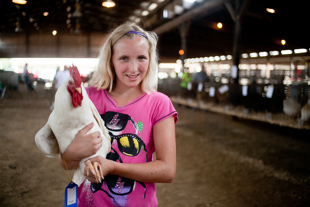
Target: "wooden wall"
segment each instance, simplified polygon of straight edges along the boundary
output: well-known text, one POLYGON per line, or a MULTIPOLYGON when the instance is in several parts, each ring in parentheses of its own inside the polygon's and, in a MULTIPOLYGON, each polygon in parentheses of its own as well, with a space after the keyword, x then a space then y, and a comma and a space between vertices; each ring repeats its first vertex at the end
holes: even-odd
POLYGON ((36 58, 40 57, 51 58, 59 57, 64 58, 96 58, 98 55, 100 49, 104 42, 105 38, 105 34, 96 33, 79 35, 61 34, 57 34, 55 37, 51 34, 26 34, 22 33, 10 34, 0 33, 0 58, 10 58, 23 57, 36 58))

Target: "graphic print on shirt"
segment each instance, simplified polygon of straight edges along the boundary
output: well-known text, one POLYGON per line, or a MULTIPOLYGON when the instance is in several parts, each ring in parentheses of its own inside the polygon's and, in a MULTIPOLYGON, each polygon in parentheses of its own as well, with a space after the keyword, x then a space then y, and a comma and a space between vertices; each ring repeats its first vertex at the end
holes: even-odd
MULTIPOLYGON (((141 138, 137 135, 143 130, 143 123, 139 121, 138 124, 129 115, 110 111, 100 116, 104 120, 106 128, 108 129, 111 140, 111 152, 107 155, 107 159, 122 163, 123 163, 123 159, 127 159, 132 158, 138 156, 142 156, 147 162, 147 151, 145 148, 145 144, 141 138), (133 124, 128 124, 130 122, 133 124)), ((116 197, 119 198, 119 196, 125 196, 129 194, 134 191, 137 183, 139 183, 144 189, 144 194, 143 198, 145 198, 147 189, 144 183, 115 175, 107 175, 103 181, 103 182, 98 184, 94 183, 91 184, 91 188, 92 192, 97 193, 98 191, 103 192, 112 199, 116 205, 116 197)))

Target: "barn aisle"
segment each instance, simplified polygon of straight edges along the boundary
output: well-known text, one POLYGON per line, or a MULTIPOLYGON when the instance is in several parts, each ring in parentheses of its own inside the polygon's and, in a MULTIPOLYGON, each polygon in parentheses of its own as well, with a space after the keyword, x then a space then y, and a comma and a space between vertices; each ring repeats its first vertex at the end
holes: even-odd
MULTIPOLYGON (((176 126, 177 144, 177 172, 174 182, 170 184, 157 184, 159 207, 194 207, 217 206, 227 207, 270 206, 310 206, 310 132, 280 127, 258 122, 242 120, 235 120, 228 116, 186 108, 175 105, 179 115, 179 121, 176 126)), ((5 98, 0 101, 0 203, 0 207, 29 206, 35 207, 40 206, 63 206, 63 198, 64 190, 69 181, 68 174, 58 165, 58 160, 45 157, 36 147, 34 141, 34 135, 45 123, 50 113, 49 106, 52 99, 50 91, 45 91, 43 86, 38 85, 35 92, 29 92, 21 85, 18 92, 8 92, 5 98)))
POLYGON ((177 156, 178 162, 176 179, 171 185, 159 184, 158 195, 161 206, 179 207, 196 206, 194 207, 217 206, 227 207, 270 206, 310 206, 310 131, 285 128, 265 123, 239 119, 234 119, 230 116, 196 110, 189 108, 176 106, 179 116, 179 121, 176 126, 177 138, 177 156))

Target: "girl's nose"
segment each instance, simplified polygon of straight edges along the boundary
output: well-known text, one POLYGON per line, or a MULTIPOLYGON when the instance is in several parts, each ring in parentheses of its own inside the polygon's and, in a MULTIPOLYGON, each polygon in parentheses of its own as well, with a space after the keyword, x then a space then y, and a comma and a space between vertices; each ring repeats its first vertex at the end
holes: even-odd
POLYGON ((129 66, 129 70, 132 71, 136 71, 138 67, 138 65, 137 61, 133 60, 131 62, 130 60, 129 66))

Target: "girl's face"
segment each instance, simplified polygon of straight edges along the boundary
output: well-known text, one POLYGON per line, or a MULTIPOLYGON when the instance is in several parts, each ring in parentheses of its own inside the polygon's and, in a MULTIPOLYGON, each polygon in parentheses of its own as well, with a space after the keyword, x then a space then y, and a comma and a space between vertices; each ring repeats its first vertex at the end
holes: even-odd
POLYGON ((122 87, 127 88, 140 87, 141 82, 146 75, 149 64, 149 48, 147 40, 143 37, 138 35, 132 38, 124 37, 116 42, 112 49, 113 50, 112 59, 112 68, 113 66, 117 77, 116 78, 116 87, 122 87))

